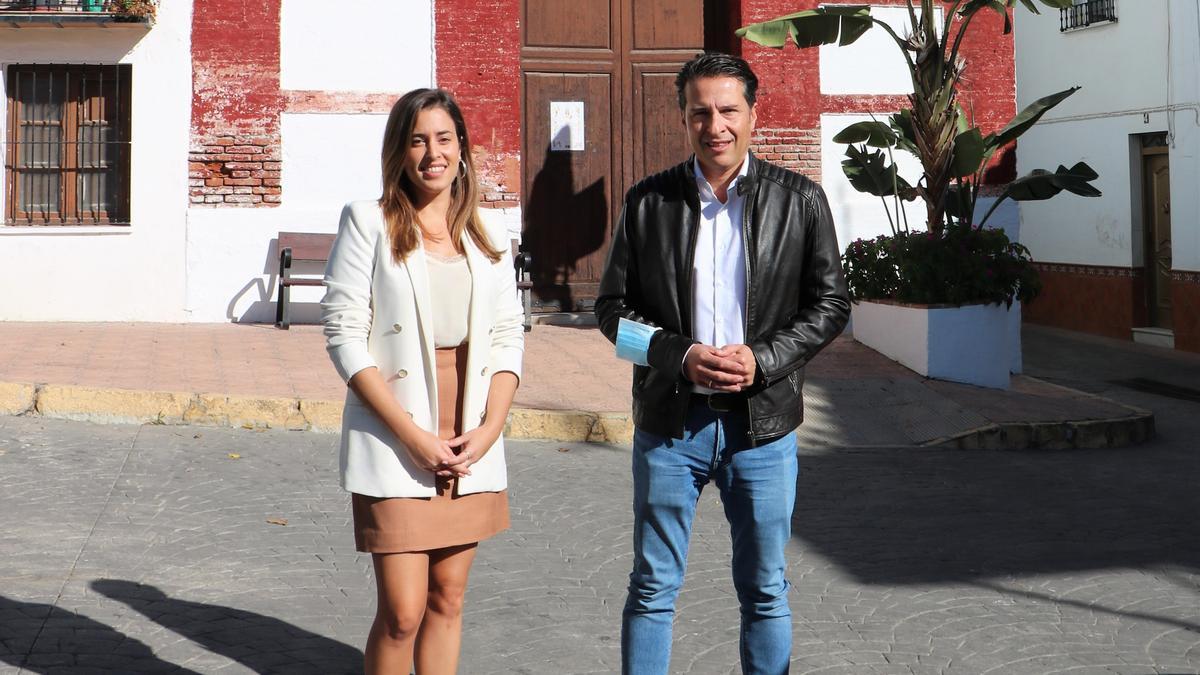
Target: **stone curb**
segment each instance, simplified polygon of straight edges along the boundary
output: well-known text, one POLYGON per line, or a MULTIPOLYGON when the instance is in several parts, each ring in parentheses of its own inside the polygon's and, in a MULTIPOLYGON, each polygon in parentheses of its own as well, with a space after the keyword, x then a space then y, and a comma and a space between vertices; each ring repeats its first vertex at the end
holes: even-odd
POLYGON ((1037 378, 1026 376, 1042 385, 1067 391, 1076 396, 1096 399, 1126 409, 1130 414, 1121 417, 1104 419, 1068 420, 1048 422, 1005 422, 986 425, 958 434, 922 443, 922 447, 942 447, 968 450, 977 449, 1004 450, 1056 450, 1117 448, 1142 443, 1155 437, 1155 418, 1151 411, 1121 403, 1090 393, 1072 389, 1037 378))
MULTIPOLYGON (((230 396, 204 393, 164 392, 96 388, 79 386, 0 382, 0 414, 41 416, 101 423, 161 424, 284 429, 336 434, 341 429, 342 402, 285 398, 230 396)), ((1143 442, 1154 437, 1154 413, 1121 404, 1131 414, 1114 419, 995 423, 922 443, 918 447, 1009 450, 1022 449, 1050 450, 1115 448, 1143 442)), ((507 438, 602 443, 627 446, 633 439, 633 422, 629 413, 546 410, 513 408, 504 431, 507 438)))
MULTIPOLYGON (((29 415, 103 423, 159 424, 282 429, 337 433, 341 429, 342 402, 285 398, 235 396, 201 393, 142 391, 78 386, 0 382, 0 414, 29 415)), ((557 411, 515 408, 510 413, 505 432, 507 438, 626 444, 632 442, 633 430, 631 415, 624 413, 597 413, 582 411, 557 411)))

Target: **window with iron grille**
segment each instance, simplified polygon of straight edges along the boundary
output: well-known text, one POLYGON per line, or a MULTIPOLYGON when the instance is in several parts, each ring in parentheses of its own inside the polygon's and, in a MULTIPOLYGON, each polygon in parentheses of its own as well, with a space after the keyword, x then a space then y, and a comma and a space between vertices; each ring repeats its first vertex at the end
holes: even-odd
POLYGON ((1073 0, 1073 6, 1060 9, 1060 31, 1064 32, 1072 29, 1085 27, 1093 24, 1116 21, 1115 4, 1117 0, 1073 0))
POLYGON ((20 64, 9 66, 7 74, 7 100, 4 221, 9 225, 109 225, 129 223, 130 127, 130 65, 66 65, 20 64))

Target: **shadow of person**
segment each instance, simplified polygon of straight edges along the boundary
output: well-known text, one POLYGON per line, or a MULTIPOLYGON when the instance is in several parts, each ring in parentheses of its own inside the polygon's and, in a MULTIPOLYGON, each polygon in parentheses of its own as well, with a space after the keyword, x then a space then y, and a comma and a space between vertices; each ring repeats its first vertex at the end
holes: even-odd
POLYGON ((157 658, 149 646, 109 626, 87 617, 48 604, 22 601, 0 595, 0 660, 26 672, 37 673, 61 672, 72 669, 83 669, 119 672, 195 673, 190 670, 157 658))
POLYGON ((92 589, 109 598, 121 602, 155 622, 199 644, 209 650, 233 660, 258 673, 301 673, 328 674, 361 672, 363 656, 359 650, 338 641, 311 632, 276 618, 244 610, 218 605, 182 600, 170 597, 154 586, 116 579, 98 579, 90 584, 92 589))
MULTIPOLYGON (((793 531, 804 547, 825 556, 862 583, 887 585, 963 582, 1028 575, 1074 573, 1111 569, 1177 569, 1200 573, 1200 489, 1200 456, 1153 444, 1138 449, 1027 452, 881 449, 802 453, 793 531)), ((1200 588, 1190 590, 1200 603, 1200 588)))
POLYGON ((522 249, 532 254, 531 279, 534 285, 534 296, 544 305, 550 305, 558 311, 569 312, 583 309, 573 292, 572 285, 584 264, 586 275, 598 277, 599 268, 603 261, 596 261, 594 271, 587 261, 588 257, 602 248, 608 226, 608 198, 603 177, 581 190, 576 191, 573 164, 575 152, 551 150, 548 145, 541 169, 535 177, 522 211, 524 219, 522 249))

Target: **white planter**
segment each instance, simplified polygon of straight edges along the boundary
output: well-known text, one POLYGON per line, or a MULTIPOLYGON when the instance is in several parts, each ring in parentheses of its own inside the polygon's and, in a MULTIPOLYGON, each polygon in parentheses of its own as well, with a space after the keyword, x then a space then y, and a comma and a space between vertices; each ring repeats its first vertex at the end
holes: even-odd
MULTIPOLYGON (((972 305, 957 307, 928 307, 861 301, 852 305, 853 335, 856 340, 924 376, 992 388, 1008 389, 1011 367, 1020 368, 1019 331, 1015 335, 1009 310, 1002 304, 972 305)), ((1019 327, 1019 313, 1016 320, 1019 327)))

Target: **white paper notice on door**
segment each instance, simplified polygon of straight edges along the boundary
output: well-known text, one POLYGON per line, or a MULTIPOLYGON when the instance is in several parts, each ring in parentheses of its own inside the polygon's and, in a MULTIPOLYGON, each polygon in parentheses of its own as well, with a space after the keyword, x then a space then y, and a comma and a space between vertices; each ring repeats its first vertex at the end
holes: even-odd
POLYGON ((584 101, 550 101, 550 150, 555 151, 583 151, 585 147, 584 128, 584 101))

